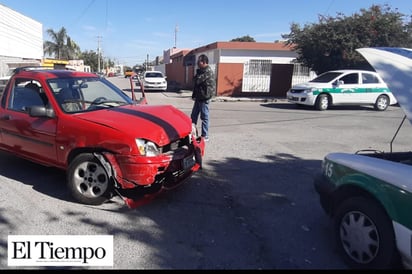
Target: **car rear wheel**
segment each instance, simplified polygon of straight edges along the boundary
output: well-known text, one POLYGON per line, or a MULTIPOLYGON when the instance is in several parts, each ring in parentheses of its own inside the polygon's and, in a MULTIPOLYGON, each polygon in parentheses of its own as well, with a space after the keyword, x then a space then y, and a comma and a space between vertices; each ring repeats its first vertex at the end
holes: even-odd
POLYGON ((68 187, 71 193, 76 200, 82 203, 92 205, 98 205, 103 203, 110 197, 111 191, 111 182, 106 171, 98 159, 92 154, 87 153, 78 155, 70 164, 67 173, 67 179, 68 187))
POLYGON ((375 110, 382 111, 386 110, 388 108, 389 104, 389 100, 388 96, 384 95, 379 95, 377 99, 374 106, 375 110))
POLYGON ((320 111, 327 110, 329 106, 329 98, 327 94, 320 94, 317 98, 316 100, 315 107, 318 110, 322 110, 320 111))
POLYGON ((393 268, 398 260, 398 256, 392 224, 386 213, 378 203, 371 199, 363 197, 354 197, 346 200, 338 207, 334 219, 334 224, 335 236, 339 251, 343 256, 344 260, 350 267, 358 269, 380 269, 393 268))

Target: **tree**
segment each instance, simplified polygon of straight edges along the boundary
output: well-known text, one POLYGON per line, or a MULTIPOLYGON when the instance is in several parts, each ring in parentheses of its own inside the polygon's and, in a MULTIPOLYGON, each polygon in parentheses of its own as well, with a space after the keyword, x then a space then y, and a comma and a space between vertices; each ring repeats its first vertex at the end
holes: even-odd
POLYGON ((357 68, 372 69, 366 61, 360 54, 356 52, 356 48, 369 47, 408 47, 412 46, 412 21, 406 24, 405 15, 396 11, 393 11, 389 5, 373 5, 368 9, 361 9, 360 13, 356 13, 351 16, 346 16, 339 12, 335 18, 328 16, 319 15, 319 23, 306 24, 302 29, 297 23, 292 23, 290 33, 281 36, 287 40, 286 45, 292 45, 299 55, 297 61, 309 67, 319 74, 327 70, 346 68, 357 68))
POLYGON ((52 41, 45 41, 43 46, 44 48, 44 53, 49 55, 53 55, 55 58, 68 60, 72 59, 76 59, 80 53, 80 48, 67 34, 66 30, 63 26, 57 33, 52 29, 48 29, 46 32, 50 37, 52 41))
POLYGON ((108 67, 114 67, 115 65, 115 61, 110 59, 109 57, 106 61, 105 59, 105 66, 108 67))
POLYGON ((91 50, 92 51, 85 51, 80 54, 80 59, 83 59, 85 65, 89 65, 91 69, 91 71, 98 71, 98 56, 96 52, 91 50))
POLYGON ((249 36, 250 35, 248 35, 240 37, 230 40, 230 42, 256 42, 254 38, 249 36))

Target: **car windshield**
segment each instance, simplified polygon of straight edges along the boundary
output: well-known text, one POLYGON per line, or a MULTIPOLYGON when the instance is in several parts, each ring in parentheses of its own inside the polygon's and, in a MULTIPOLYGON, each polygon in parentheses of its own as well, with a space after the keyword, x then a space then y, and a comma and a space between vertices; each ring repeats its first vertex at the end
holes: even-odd
POLYGON ((163 78, 163 75, 161 73, 157 73, 156 72, 152 73, 146 73, 145 77, 150 78, 163 78))
POLYGON ((341 72, 326 72, 313 79, 309 82, 323 83, 327 83, 331 81, 343 73, 341 72))
POLYGON ((133 100, 126 94, 106 79, 102 78, 88 77, 90 78, 81 77, 83 78, 67 78, 49 79, 48 83, 56 100, 65 112, 82 112, 95 110, 104 108, 115 107, 133 103, 133 100))

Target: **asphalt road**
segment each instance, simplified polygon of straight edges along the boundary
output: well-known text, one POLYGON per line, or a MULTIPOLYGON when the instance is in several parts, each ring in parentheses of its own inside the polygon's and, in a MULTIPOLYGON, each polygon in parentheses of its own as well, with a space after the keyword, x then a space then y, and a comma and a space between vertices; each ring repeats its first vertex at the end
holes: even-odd
MULTIPOLYGON (((0 268, 8 270, 7 259, 7 235, 83 235, 114 235, 114 269, 347 269, 337 254, 333 238, 332 224, 321 208, 313 184, 313 177, 320 169, 323 156, 329 152, 354 152, 360 149, 375 149, 388 151, 390 142, 403 116, 401 109, 395 106, 384 112, 375 112, 372 107, 339 107, 320 112, 305 108, 298 108, 282 100, 274 101, 244 101, 231 102, 211 102, 210 140, 207 144, 203 170, 192 177, 185 185, 156 199, 150 203, 136 209, 130 209, 118 198, 100 206, 87 206, 74 202, 65 188, 65 174, 57 170, 37 165, 0 152, 0 268)), ((193 103, 189 92, 147 92, 148 104, 172 104, 189 115, 193 103)), ((409 150, 412 127, 406 122, 393 146, 394 150, 409 150)), ((128 80, 123 78, 111 78, 114 83, 128 92, 128 80)))

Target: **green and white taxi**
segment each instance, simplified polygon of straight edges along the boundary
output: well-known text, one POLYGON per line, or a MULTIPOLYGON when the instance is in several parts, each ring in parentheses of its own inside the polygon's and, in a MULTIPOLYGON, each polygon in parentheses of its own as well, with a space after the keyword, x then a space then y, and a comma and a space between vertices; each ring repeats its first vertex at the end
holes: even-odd
POLYGON ((295 104, 313 106, 318 110, 326 110, 329 106, 336 105, 373 105, 376 110, 383 111, 387 109, 389 105, 397 104, 397 100, 390 91, 386 84, 376 72, 361 70, 336 70, 325 72, 307 83, 303 83, 293 86, 286 94, 288 102, 295 104))
MULTIPOLYGON (((370 268, 374 269, 402 267, 412 269, 412 151, 403 152, 359 153, 355 154, 341 153, 330 153, 324 157, 322 164, 322 172, 314 180, 315 188, 319 195, 322 208, 334 221, 334 230, 337 246, 345 261, 352 268, 370 268)), ((363 55, 385 81, 397 99, 407 118, 412 124, 412 49, 390 48, 364 48, 356 50, 363 55)))

